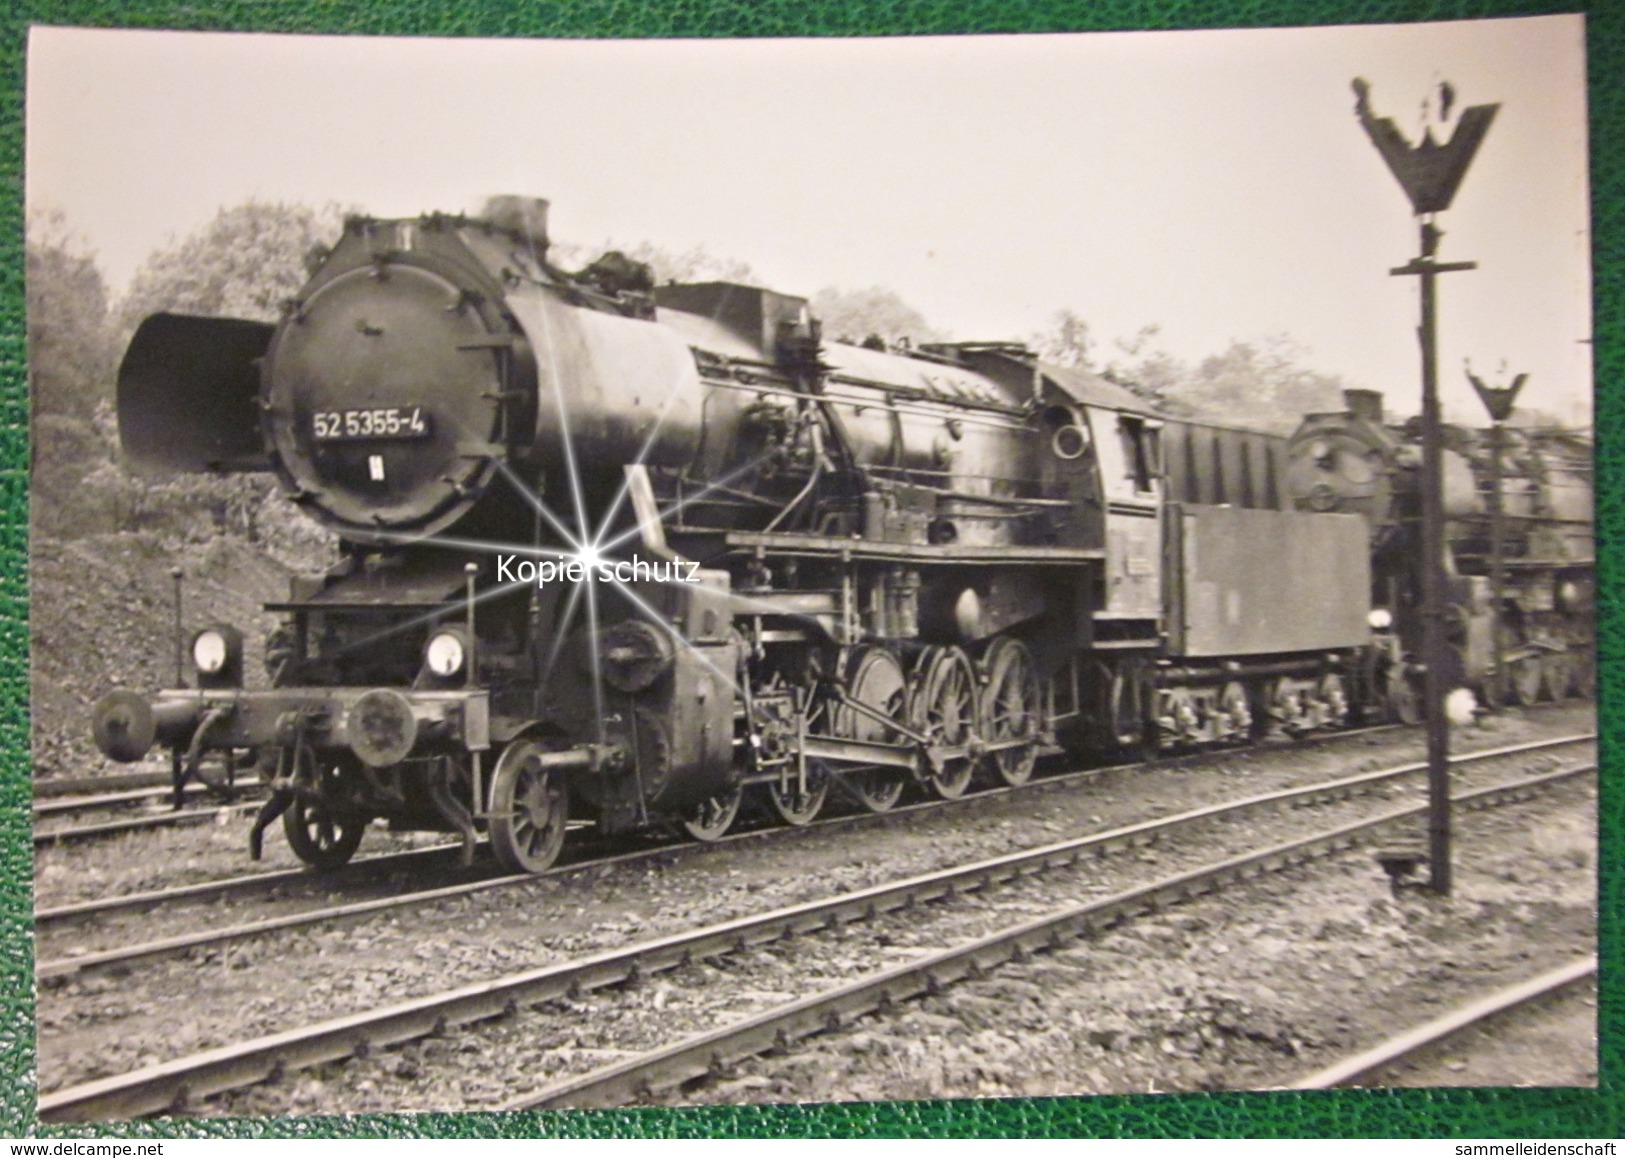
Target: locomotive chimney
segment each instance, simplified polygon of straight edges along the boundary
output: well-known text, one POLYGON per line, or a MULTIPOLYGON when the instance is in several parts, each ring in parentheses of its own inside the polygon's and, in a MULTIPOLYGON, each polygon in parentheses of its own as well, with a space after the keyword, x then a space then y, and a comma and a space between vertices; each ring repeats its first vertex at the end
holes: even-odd
POLYGON ((488 197, 479 216, 494 226, 530 243, 539 257, 545 255, 548 247, 547 222, 549 203, 546 199, 512 195, 498 195, 488 197))
POLYGON ((1362 389, 1345 389, 1344 394, 1345 406, 1352 416, 1379 426, 1383 425, 1383 394, 1378 391, 1362 389))

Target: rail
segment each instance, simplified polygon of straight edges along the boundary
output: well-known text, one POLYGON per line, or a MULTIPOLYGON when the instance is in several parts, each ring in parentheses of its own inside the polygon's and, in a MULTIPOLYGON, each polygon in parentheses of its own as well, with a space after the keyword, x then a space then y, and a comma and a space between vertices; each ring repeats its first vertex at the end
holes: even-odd
MULTIPOLYGON (((198 1098, 254 1084, 280 1073, 340 1059, 516 1011, 521 1007, 641 977, 696 960, 862 919, 873 915, 1092 858, 1118 847, 1140 847, 1169 829, 1235 808, 1234 802, 1079 838, 609 951, 186 1057, 47 1094, 39 1102, 44 1121, 82 1121, 181 1110, 198 1098)), ((1031 952, 1141 911, 1211 891, 1226 881, 1240 880, 1350 847, 1360 839, 1425 812, 1413 806, 1179 876, 1023 925, 779 1010, 736 1027, 746 1055, 828 1026, 829 1020, 928 991, 1017 954, 1031 952)), ((569 1092, 551 1088, 523 1106, 554 1104, 582 1093, 586 1105, 600 1102, 598 1088, 634 1090, 657 1083, 648 1074, 703 1073, 743 1055, 713 1034, 592 1075, 606 1087, 571 1085, 569 1092)), ((1457 796, 1462 806, 1526 798, 1546 786, 1596 770, 1595 765, 1583 765, 1457 796)), ((1243 806, 1329 791, 1325 784, 1249 798, 1243 806)), ((1341 783, 1370 781, 1371 773, 1341 783)))
POLYGON ((1293 1084, 1290 1088, 1301 1090, 1321 1090, 1351 1084, 1406 1057, 1510 1010, 1525 1006, 1587 979, 1597 977, 1597 957, 1591 955, 1470 1003, 1450 1013, 1392 1038, 1378 1046, 1314 1073, 1293 1084))

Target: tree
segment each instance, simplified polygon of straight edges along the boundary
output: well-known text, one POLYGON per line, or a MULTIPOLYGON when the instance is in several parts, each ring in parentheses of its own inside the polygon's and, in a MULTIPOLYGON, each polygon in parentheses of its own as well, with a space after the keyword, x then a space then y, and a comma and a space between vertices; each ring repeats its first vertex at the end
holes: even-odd
POLYGON ((254 200, 220 210, 208 224, 176 244, 151 254, 136 274, 119 313, 126 334, 148 315, 161 311, 272 321, 278 317, 283 303, 294 296, 309 276, 305 261, 318 246, 331 243, 341 230, 343 212, 332 204, 321 210, 298 204, 254 200))
POLYGON ((1284 432, 1295 429, 1305 413, 1341 410, 1344 384, 1339 377, 1310 370, 1299 363, 1308 351, 1284 335, 1273 335, 1254 343, 1234 341, 1226 351, 1205 359, 1178 389, 1177 396, 1202 416, 1236 422, 1245 425, 1284 432))
MULTIPOLYGON (((137 272, 119 310, 121 345, 145 316, 161 311, 272 321, 279 317, 283 302, 295 296, 309 276, 308 259, 340 234, 344 211, 333 204, 319 210, 304 205, 251 201, 221 210, 198 231, 150 255, 137 272)), ((162 480, 128 475, 114 464, 91 478, 91 484, 44 512, 52 516, 50 528, 69 536, 109 526, 176 539, 227 533, 287 556, 322 565, 327 540, 306 530, 310 521, 283 499, 267 473, 224 477, 184 474, 162 480), (74 518, 56 518, 52 512, 87 508, 74 518)), ((54 443, 67 446, 70 432, 52 431, 54 443)))
POLYGON ((551 263, 566 269, 579 270, 611 252, 618 252, 626 258, 649 266, 655 286, 678 282, 726 281, 750 285, 760 284, 750 264, 737 259, 713 254, 700 244, 682 252, 675 252, 646 241, 630 245, 607 242, 593 246, 574 243, 552 243, 547 254, 551 263))
POLYGON ((1042 360, 1062 367, 1093 370, 1092 353, 1094 343, 1088 322, 1070 308, 1064 308, 1053 315, 1050 328, 1033 336, 1032 343, 1042 360))
POLYGON ((109 322, 108 292, 95 259, 71 233, 61 211, 34 214, 29 217, 25 244, 28 376, 34 417, 53 414, 89 424, 100 401, 111 399, 117 344, 109 322))
MULTIPOLYGON (((1302 364, 1309 351, 1280 333, 1255 341, 1232 341, 1226 349, 1192 366, 1159 346, 1160 328, 1154 324, 1142 327, 1133 337, 1113 342, 1119 354, 1097 372, 1125 388, 1167 415, 1230 423, 1284 433, 1296 429, 1305 413, 1341 409, 1344 383, 1339 377, 1315 371, 1302 364)), ((1043 360, 1063 366, 1096 369, 1092 361, 1094 344, 1087 321, 1068 308, 1054 314, 1050 328, 1033 338, 1043 360)))
POLYGON ((1172 395, 1189 372, 1184 364, 1165 351, 1153 349, 1151 344, 1160 331, 1156 325, 1145 325, 1131 340, 1118 339, 1113 344, 1120 353, 1128 355, 1129 360, 1115 358, 1105 366, 1096 365, 1095 356, 1096 343, 1089 322, 1072 308, 1063 308, 1052 315, 1048 328, 1033 335, 1029 342, 1043 363, 1096 373, 1136 395, 1152 408, 1173 415, 1185 415, 1190 412, 1172 395))
POLYGON ((111 527, 110 505, 103 500, 116 437, 111 422, 113 387, 118 346, 111 322, 106 285, 96 261, 71 232, 60 210, 29 217, 25 244, 28 374, 31 402, 31 522, 36 533, 82 533, 111 527))
POLYGON ((913 345, 944 340, 945 335, 930 325, 919 311, 907 303, 893 290, 877 285, 868 288, 848 291, 835 287, 826 287, 815 294, 810 303, 812 314, 822 322, 824 338, 855 344, 877 337, 889 347, 905 340, 913 345))

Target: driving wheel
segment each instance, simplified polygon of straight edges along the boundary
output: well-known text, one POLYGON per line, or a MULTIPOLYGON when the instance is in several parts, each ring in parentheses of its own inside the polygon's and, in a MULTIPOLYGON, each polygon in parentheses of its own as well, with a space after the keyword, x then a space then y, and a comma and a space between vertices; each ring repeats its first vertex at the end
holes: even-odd
POLYGON ((1543 681, 1543 664, 1540 654, 1532 654, 1511 662, 1508 666, 1508 687, 1513 703, 1522 706, 1532 705, 1539 699, 1543 681))
POLYGON ((1422 699, 1415 680, 1397 665, 1388 672, 1385 689, 1385 698, 1390 716, 1401 725, 1418 725, 1422 718, 1422 699))
MULTIPOLYGON (((910 724, 918 731, 928 736, 933 746, 962 749, 978 736, 978 697, 974 670, 966 654, 957 647, 938 647, 927 648, 915 670, 915 681, 910 704, 910 724)), ((975 769, 975 760, 967 751, 944 758, 942 766, 928 770, 927 782, 935 793, 945 799, 955 799, 966 793, 975 769)))
MULTIPOLYGON (((900 719, 906 704, 906 680, 900 663, 891 652, 878 646, 859 649, 850 665, 848 696, 889 718, 900 719)), ((907 785, 908 773, 901 769, 878 766, 859 767, 841 772, 843 785, 867 811, 878 813, 888 811, 896 805, 907 785)), ((888 743, 898 742, 896 733, 879 721, 844 705, 837 705, 832 715, 832 734, 843 739, 888 743)))
POLYGON ((1561 701, 1568 698, 1573 680, 1573 658, 1569 650, 1550 652, 1542 658, 1543 698, 1555 701, 1561 701))
POLYGON ((989 754, 988 766, 999 782, 1017 788, 1029 780, 1036 764, 1038 745, 1043 733, 1044 699, 1034 660, 1029 649, 1018 640, 1004 637, 995 640, 983 659, 985 682, 982 687, 980 705, 986 740, 992 745, 1011 744, 1015 746, 1001 747, 989 754))
POLYGON ((778 781, 770 782, 768 786, 768 798, 773 811, 787 824, 797 827, 806 826, 816 819, 828 795, 830 776, 828 769, 821 761, 807 760, 805 766, 805 783, 793 772, 778 781))
POLYGON ((681 821, 683 828, 694 839, 704 842, 712 842, 720 839, 728 832, 738 815, 743 795, 743 787, 737 787, 731 791, 721 794, 700 803, 694 810, 692 816, 681 821))

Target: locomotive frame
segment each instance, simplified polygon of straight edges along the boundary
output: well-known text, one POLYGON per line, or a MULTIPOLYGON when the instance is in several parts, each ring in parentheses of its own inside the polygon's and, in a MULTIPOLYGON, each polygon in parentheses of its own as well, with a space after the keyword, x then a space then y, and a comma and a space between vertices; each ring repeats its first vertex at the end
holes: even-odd
POLYGON ((460 833, 469 857, 482 827, 508 868, 539 872, 555 859, 572 816, 611 832, 669 822, 709 839, 728 830, 748 789, 791 825, 811 822, 833 792, 879 812, 913 789, 955 798, 978 780, 1022 784, 1043 752, 1244 742, 1273 727, 1300 734, 1365 714, 1370 702, 1367 524, 1357 515, 1294 511, 1281 478, 1278 439, 1165 419, 1105 378, 1044 363, 1018 344, 964 343, 891 350, 825 342, 803 299, 728 282, 657 287, 618 254, 571 275, 549 262, 545 202, 499 197, 480 218, 355 219, 277 325, 157 314, 136 332, 119 377, 120 434, 130 461, 158 470, 275 470, 287 495, 341 534, 345 561, 269 607, 288 619, 267 650, 272 687, 246 689, 239 637, 213 626, 193 637, 197 687, 108 695, 94 714, 100 748, 121 761, 167 746, 178 785, 209 752, 257 762, 274 789, 251 834, 252 853, 278 816, 296 854, 318 869, 345 863, 371 821, 460 833), (497 583, 498 556, 595 570, 628 551, 693 565, 696 583, 497 583), (1254 561, 1273 552, 1289 564, 1260 575, 1254 561))

